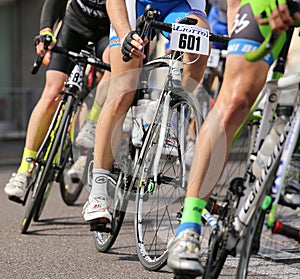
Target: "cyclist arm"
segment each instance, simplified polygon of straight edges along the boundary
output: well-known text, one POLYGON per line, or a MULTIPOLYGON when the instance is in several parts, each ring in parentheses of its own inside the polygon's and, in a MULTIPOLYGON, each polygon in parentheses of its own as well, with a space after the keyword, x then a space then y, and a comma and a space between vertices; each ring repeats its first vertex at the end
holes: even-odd
MULTIPOLYGON (((42 11, 40 19, 40 33, 39 31, 40 36, 43 35, 47 34, 52 36, 52 42, 49 46, 48 48, 51 49, 54 45, 56 40, 52 33, 55 23, 62 18, 65 12, 68 0, 45 0, 42 10, 42 11)), ((36 53, 41 56, 43 56, 47 53, 44 49, 44 43, 42 39, 37 43, 36 48, 36 53)))
POLYGON ((229 37, 231 34, 231 28, 232 28, 235 17, 239 9, 241 0, 227 0, 227 15, 228 27, 228 31, 229 37))
POLYGON ((107 0, 106 3, 107 11, 111 22, 117 34, 120 41, 121 41, 121 46, 125 39, 127 43, 132 47, 130 56, 133 58, 143 59, 145 56, 142 52, 144 45, 144 41, 135 33, 132 34, 130 25, 126 8, 125 0, 107 0))
POLYGON ((54 25, 57 20, 62 18, 65 12, 66 7, 68 0, 45 0, 42 11, 40 19, 40 30, 46 29, 52 31, 54 25))

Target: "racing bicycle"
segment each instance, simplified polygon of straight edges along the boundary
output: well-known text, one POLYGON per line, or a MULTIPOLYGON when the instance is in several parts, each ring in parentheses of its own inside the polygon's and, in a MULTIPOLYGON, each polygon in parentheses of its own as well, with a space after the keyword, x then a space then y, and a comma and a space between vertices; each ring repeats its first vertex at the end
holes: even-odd
MULTIPOLYGON (((75 159, 75 155, 72 147, 74 139, 74 128, 73 124, 76 120, 75 117, 78 110, 89 92, 82 90, 84 76, 87 65, 94 65, 100 68, 110 71, 110 65, 104 63, 93 54, 86 50, 82 50, 78 53, 56 46, 50 50, 52 51, 66 55, 73 61, 75 65, 65 84, 64 89, 60 92, 61 98, 47 133, 38 152, 32 167, 30 184, 22 202, 23 205, 27 204, 25 215, 22 222, 21 230, 22 234, 27 232, 32 219, 38 221, 50 192, 52 186, 54 182, 60 183, 61 194, 67 204, 72 204, 78 197, 82 189, 82 185, 79 181, 75 181, 75 187, 68 187, 65 182, 65 178, 66 166, 74 163, 75 159)), ((38 69, 42 60, 39 56, 33 68, 33 73, 38 69)), ((51 41, 51 37, 45 39, 49 44, 51 41)))

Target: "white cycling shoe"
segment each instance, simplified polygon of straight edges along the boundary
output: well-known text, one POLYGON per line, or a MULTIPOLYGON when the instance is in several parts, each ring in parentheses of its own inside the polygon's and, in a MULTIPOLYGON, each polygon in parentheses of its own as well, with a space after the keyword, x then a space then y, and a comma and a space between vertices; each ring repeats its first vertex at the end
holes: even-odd
POLYGON ((13 173, 10 179, 6 185, 4 189, 4 192, 10 197, 14 197, 21 198, 25 195, 27 188, 28 190, 30 178, 30 174, 26 172, 22 172, 20 173, 13 173))
POLYGON ((102 196, 98 196, 98 197, 89 198, 87 202, 85 204, 82 211, 83 217, 85 221, 90 222, 96 221, 102 219, 109 222, 110 223, 112 219, 112 217, 107 208, 107 204, 106 197, 102 196))

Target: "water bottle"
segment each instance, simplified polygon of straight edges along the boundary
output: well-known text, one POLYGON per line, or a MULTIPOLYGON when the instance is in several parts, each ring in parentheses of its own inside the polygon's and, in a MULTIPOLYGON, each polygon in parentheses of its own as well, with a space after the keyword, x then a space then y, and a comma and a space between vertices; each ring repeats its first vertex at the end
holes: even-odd
POLYGON ((276 113, 277 115, 270 132, 265 139, 259 151, 258 152, 256 160, 253 162, 252 169, 253 174, 258 178, 260 175, 262 170, 265 166, 267 163, 269 157, 273 152, 275 146, 279 138, 282 133, 287 122, 292 112, 292 106, 278 106, 276 113))
POLYGON ((178 60, 175 60, 172 65, 172 76, 174 84, 175 85, 180 86, 181 84, 182 75, 183 65, 182 61, 178 60))
POLYGON ((151 124, 153 120, 153 117, 155 113, 158 101, 159 100, 154 100, 147 102, 147 107, 145 113, 143 117, 143 125, 145 132, 151 124))
POLYGON ((146 113, 144 112, 148 109, 148 105, 150 101, 151 100, 144 99, 140 99, 142 100, 138 100, 137 105, 132 107, 133 122, 132 135, 132 141, 133 145, 137 147, 141 147, 143 142, 143 137, 144 133, 142 121, 142 116, 146 113))

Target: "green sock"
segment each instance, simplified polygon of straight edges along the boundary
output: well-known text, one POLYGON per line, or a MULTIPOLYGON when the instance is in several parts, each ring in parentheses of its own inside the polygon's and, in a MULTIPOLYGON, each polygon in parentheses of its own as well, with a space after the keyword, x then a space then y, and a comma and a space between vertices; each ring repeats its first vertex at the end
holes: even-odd
POLYGON ((101 106, 96 102, 98 101, 94 101, 93 106, 91 109, 91 110, 87 115, 87 119, 89 119, 95 122, 97 122, 101 111, 101 106))
POLYGON ((191 229, 198 233, 199 235, 201 232, 201 221, 202 211, 205 207, 207 202, 198 198, 187 197, 186 199, 185 197, 183 212, 181 222, 176 232, 176 236, 180 235, 179 234, 187 229, 191 229))
POLYGON ((25 172, 29 172, 30 170, 31 163, 35 160, 37 152, 32 150, 30 150, 25 147, 23 153, 23 155, 22 159, 21 164, 18 170, 18 173, 25 172))
POLYGON ((184 203, 184 207, 181 222, 182 223, 186 222, 193 223, 201 224, 201 219, 202 211, 205 207, 207 203, 207 202, 201 199, 197 198, 190 197, 186 197, 184 203))

